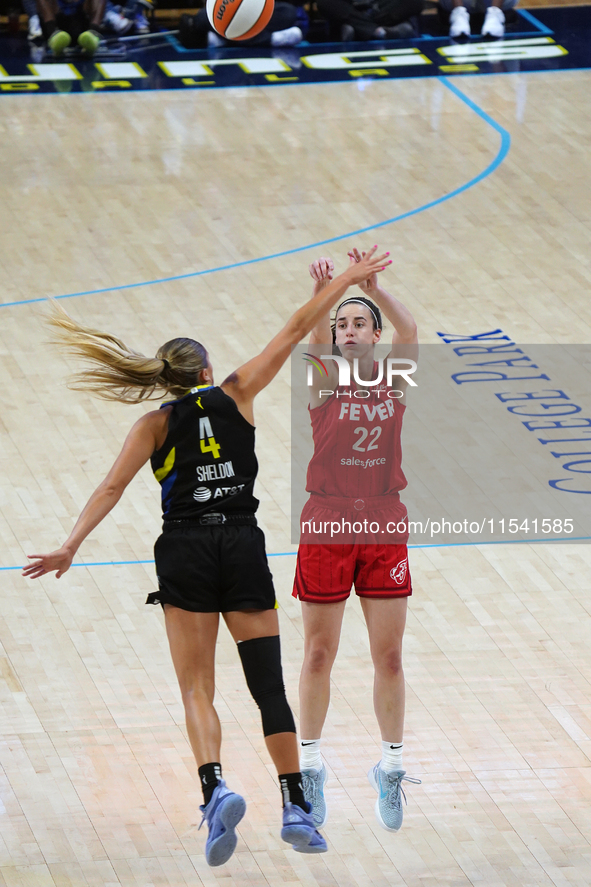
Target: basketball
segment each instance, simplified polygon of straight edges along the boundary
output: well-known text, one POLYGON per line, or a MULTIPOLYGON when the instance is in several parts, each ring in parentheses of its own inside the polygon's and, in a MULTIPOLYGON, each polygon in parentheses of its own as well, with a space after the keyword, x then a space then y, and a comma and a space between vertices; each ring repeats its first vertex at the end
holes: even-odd
POLYGON ((221 36, 231 40, 244 40, 255 36, 261 32, 268 24, 274 9, 274 0, 207 0, 206 8, 209 21, 214 30, 221 36))

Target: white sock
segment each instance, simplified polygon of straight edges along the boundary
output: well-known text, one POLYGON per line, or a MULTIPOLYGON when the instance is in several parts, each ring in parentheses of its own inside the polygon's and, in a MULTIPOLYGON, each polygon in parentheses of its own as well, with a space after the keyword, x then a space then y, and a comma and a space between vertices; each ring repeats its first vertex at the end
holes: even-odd
POLYGON ((314 740, 300 740, 300 764, 301 770, 320 770, 322 766, 322 760, 320 752, 320 748, 321 738, 314 740))
POLYGON ((382 741, 382 759, 380 765, 381 769, 387 771, 402 770, 404 769, 402 761, 403 743, 393 743, 386 741, 382 741))

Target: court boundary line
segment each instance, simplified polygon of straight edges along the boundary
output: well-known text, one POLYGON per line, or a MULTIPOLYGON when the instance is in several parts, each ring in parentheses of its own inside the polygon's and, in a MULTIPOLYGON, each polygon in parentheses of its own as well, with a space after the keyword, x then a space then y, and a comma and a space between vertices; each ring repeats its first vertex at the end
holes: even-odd
MULTIPOLYGON (((441 196, 418 207, 383 221, 319 241, 268 255, 193 272, 138 282, 58 295, 53 298, 59 300, 108 293, 151 286, 202 277, 209 274, 241 268, 322 247, 343 240, 383 228, 433 208, 463 193, 476 185, 492 174, 502 164, 509 152, 511 143, 510 133, 497 122, 444 76, 440 75, 434 78, 459 99, 489 126, 500 135, 501 141, 497 154, 484 170, 464 184, 441 196)), ((37 298, 20 300, 0 304, 0 308, 6 308, 29 304, 37 304, 47 301, 47 296, 37 298)))
MULTIPOLYGON (((374 82, 386 82, 392 80, 410 82, 428 79, 436 79, 440 77, 459 78, 510 76, 537 74, 562 74, 560 73, 591 71, 591 63, 588 67, 580 66, 557 68, 541 68, 529 70, 460 72, 445 74, 425 74, 421 76, 411 76, 389 77, 379 81, 374 78, 366 78, 374 82)), ((282 84, 270 84, 266 83, 235 85, 219 85, 211 86, 210 91, 236 89, 269 89, 340 85, 352 82, 347 80, 328 80, 324 81, 286 82, 282 84)), ((180 89, 172 88, 135 89, 126 90, 122 95, 138 93, 145 95, 157 93, 188 92, 199 91, 199 86, 180 89)), ((98 89, 91 92, 76 91, 68 94, 68 100, 72 100, 77 96, 111 96, 115 93, 98 89)), ((33 102, 37 98, 45 98, 49 96, 57 96, 64 100, 63 93, 49 92, 27 93, 27 101, 33 102)), ((3 99, 17 98, 25 94, 17 91, 3 94, 3 99)))
MULTIPOLYGON (((591 541, 591 536, 569 538, 563 537, 558 538, 522 540, 518 539, 442 543, 408 544, 408 550, 418 550, 438 548, 458 548, 482 546, 515 544, 564 543, 571 543, 591 541)), ((91 562, 87 563, 82 562, 72 563, 70 568, 79 567, 121 566, 155 564, 154 559, 140 559, 136 560, 91 562)), ((267 557, 280 557, 295 556, 299 552, 295 551, 267 553, 267 557)), ((0 567, 0 572, 21 570, 29 564, 17 566, 6 566, 0 567)))

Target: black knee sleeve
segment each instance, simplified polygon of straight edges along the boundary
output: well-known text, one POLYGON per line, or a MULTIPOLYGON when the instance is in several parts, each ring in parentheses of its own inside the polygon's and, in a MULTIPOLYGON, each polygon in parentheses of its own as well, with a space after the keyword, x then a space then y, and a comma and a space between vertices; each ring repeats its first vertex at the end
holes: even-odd
POLYGON ((252 639, 238 643, 238 649, 248 687, 261 712, 263 731, 265 736, 286 732, 296 732, 294 718, 286 698, 282 672, 279 635, 252 639))

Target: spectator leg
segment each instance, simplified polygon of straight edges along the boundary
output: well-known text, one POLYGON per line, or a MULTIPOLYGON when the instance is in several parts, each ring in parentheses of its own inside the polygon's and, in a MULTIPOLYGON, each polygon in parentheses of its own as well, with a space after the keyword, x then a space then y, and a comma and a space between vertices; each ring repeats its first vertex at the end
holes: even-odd
POLYGON ((104 17, 105 12, 106 0, 86 0, 84 6, 84 10, 89 20, 90 28, 95 31, 100 32, 101 25, 104 17))
POLYGON ((53 25, 52 31, 55 29, 55 21, 58 9, 56 0, 36 0, 36 8, 42 22, 46 25, 53 25))
POLYGON ((340 30, 343 25, 349 25, 354 28, 357 39, 362 40, 372 40, 376 29, 376 24, 363 14, 355 10, 352 4, 346 0, 318 0, 317 5, 319 13, 328 20, 332 39, 340 40, 340 30), (335 33, 335 26, 339 34, 335 33))
MULTIPOLYGON (((423 7, 423 0, 379 0, 379 11, 376 17, 376 23, 383 26, 392 27, 421 14, 423 7)), ((503 2, 503 0, 494 0, 494 2, 503 2)), ((463 5, 459 1, 457 5, 463 5)))

